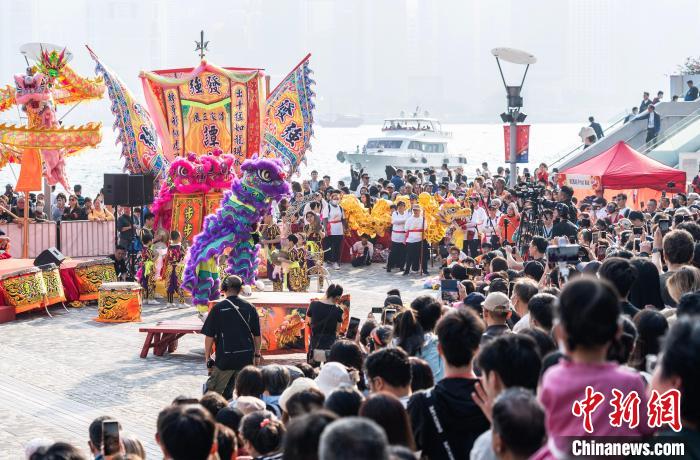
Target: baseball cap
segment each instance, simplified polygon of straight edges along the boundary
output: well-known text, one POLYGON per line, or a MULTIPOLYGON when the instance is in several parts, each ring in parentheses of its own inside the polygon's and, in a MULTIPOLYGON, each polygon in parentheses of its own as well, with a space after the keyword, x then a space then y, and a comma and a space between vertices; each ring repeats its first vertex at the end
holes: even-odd
POLYGON ((353 387, 354 383, 346 367, 340 363, 336 362, 327 362, 322 366, 318 376, 316 377, 315 382, 320 390, 326 395, 341 385, 349 385, 353 387))
POLYGON ((240 396, 233 401, 230 406, 231 407, 238 409, 244 414, 246 415, 250 413, 258 411, 265 410, 266 405, 261 399, 251 396, 240 396))
POLYGON ((493 292, 489 293, 482 304, 483 308, 491 312, 500 313, 505 313, 509 311, 511 306, 510 300, 507 295, 501 292, 493 292))
POLYGON ((313 380, 309 378, 305 377, 301 377, 294 380, 282 393, 279 398, 279 404, 282 409, 287 413, 287 408, 286 406, 288 401, 292 395, 299 393, 312 388, 319 389, 317 383, 313 380))
POLYGON ((478 292, 473 292, 468 294, 464 301, 464 304, 469 306, 474 307, 480 310, 484 301, 486 298, 484 295, 478 292))

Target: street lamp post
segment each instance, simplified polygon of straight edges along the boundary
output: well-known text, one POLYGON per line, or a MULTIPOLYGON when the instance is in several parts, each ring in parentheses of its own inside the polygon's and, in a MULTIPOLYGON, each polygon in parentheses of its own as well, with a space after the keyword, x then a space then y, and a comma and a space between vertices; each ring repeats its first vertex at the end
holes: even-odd
POLYGON ((495 56, 499 70, 507 95, 507 111, 501 114, 501 118, 504 123, 508 122, 510 127, 509 132, 510 147, 509 152, 510 176, 510 186, 515 186, 517 182, 517 123, 525 121, 526 115, 521 111, 523 104, 523 99, 521 95, 521 91, 530 65, 536 62, 535 56, 524 51, 510 48, 494 48, 491 52, 495 56), (501 65, 501 60, 507 62, 518 65, 526 65, 525 70, 521 81, 519 85, 507 85, 501 65))

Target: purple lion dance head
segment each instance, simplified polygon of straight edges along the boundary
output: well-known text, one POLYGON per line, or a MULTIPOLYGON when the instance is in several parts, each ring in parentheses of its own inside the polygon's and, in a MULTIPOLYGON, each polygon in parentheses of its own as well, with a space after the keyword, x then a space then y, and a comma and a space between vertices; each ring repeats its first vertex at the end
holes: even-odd
POLYGON ((212 263, 225 249, 230 248, 227 273, 240 276, 246 285, 254 284, 259 262, 258 256, 259 246, 253 242, 252 234, 263 216, 271 212, 271 202, 282 198, 291 194, 291 188, 287 181, 283 163, 279 160, 268 158, 254 158, 245 161, 241 167, 242 177, 233 179, 231 190, 226 192, 216 213, 206 216, 202 232, 196 236, 186 258, 182 287, 192 293, 194 304, 203 305, 218 298, 219 283, 215 270, 211 269, 212 263))

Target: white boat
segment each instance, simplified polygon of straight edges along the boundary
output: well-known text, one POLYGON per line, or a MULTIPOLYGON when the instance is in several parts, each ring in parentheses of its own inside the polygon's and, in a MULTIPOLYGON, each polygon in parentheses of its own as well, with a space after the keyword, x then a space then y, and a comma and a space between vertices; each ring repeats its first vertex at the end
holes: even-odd
POLYGON ((420 117, 415 115, 411 117, 401 117, 385 119, 382 128, 382 136, 369 138, 360 151, 359 147, 353 152, 340 151, 337 155, 337 161, 350 163, 357 170, 362 169, 373 178, 385 177, 387 166, 404 169, 420 169, 431 167, 438 169, 445 163, 451 168, 461 165, 466 165, 466 157, 449 151, 449 143, 452 138, 452 133, 443 131, 440 123, 436 118, 420 117))

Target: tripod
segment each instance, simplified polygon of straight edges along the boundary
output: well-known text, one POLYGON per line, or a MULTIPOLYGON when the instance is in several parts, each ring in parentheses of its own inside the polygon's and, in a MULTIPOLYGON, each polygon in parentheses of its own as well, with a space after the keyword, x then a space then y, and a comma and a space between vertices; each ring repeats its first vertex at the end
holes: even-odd
POLYGON ((517 247, 521 255, 524 255, 528 250, 528 248, 532 240, 536 236, 544 236, 544 225, 541 216, 540 204, 533 202, 532 207, 522 210, 520 221, 515 240, 515 247, 517 247))

